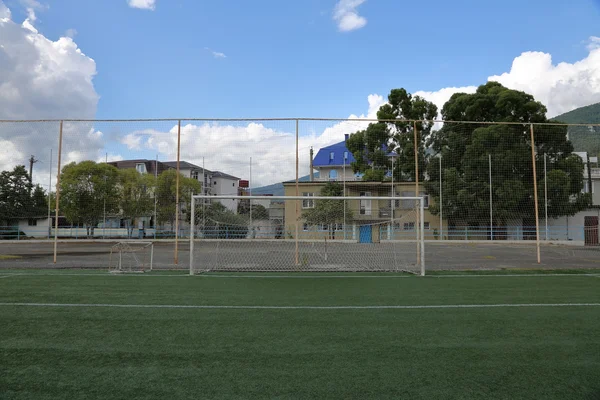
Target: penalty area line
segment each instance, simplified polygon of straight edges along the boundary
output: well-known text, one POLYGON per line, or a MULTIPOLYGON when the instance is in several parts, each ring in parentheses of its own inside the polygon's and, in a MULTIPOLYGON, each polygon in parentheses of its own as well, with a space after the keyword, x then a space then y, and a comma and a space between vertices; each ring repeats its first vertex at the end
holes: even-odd
POLYGON ((473 309, 496 308, 529 308, 552 307, 600 307, 600 303, 523 303, 511 304, 507 303, 503 304, 466 304, 444 305, 369 305, 363 306, 357 305, 321 306, 301 305, 297 306, 291 305, 287 306, 267 305, 172 305, 150 304, 120 304, 98 303, 83 304, 71 303, 0 303, 0 307, 39 307, 62 308, 130 308, 134 309, 138 308, 143 309, 233 309, 262 310, 367 310, 390 309, 406 310, 419 309, 473 309))

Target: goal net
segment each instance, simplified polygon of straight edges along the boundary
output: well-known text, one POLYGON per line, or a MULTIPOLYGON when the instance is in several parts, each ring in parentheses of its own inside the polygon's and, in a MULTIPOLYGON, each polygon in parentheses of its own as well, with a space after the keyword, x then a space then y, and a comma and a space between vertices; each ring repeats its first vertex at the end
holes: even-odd
POLYGON ((109 266, 109 272, 114 273, 128 273, 143 272, 152 270, 153 264, 153 242, 143 241, 121 241, 111 247, 109 266))
POLYGON ((389 197, 366 196, 344 197, 303 196, 199 196, 192 196, 190 211, 190 274, 214 271, 313 271, 405 271, 421 275, 425 275, 424 244, 424 226, 429 224, 424 218, 424 199, 420 197, 389 197))

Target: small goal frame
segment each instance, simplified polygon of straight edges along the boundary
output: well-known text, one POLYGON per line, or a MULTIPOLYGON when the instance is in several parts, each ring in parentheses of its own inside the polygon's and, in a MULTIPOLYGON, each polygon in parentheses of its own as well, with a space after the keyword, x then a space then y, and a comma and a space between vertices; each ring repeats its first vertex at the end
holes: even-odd
MULTIPOLYGON (((418 201, 418 207, 416 207, 418 222, 416 226, 418 230, 417 235, 417 262, 419 269, 418 275, 425 276, 425 260, 424 197, 422 196, 405 197, 395 196, 313 196, 311 200, 334 200, 338 201, 357 200, 387 200, 396 201, 409 200, 418 201)), ((190 214, 189 255, 189 275, 195 275, 194 264, 194 245, 196 240, 195 235, 196 223, 195 225, 196 207, 197 200, 202 204, 207 200, 265 200, 265 196, 218 195, 191 195, 190 214)), ((268 200, 298 201, 306 200, 305 196, 269 196, 268 200)), ((296 260, 298 260, 298 244, 300 240, 297 233, 295 236, 296 260)), ((297 217, 294 223, 298 233, 299 219, 297 217)))
POLYGON ((122 241, 119 241, 112 246, 111 245, 111 249, 109 261, 109 273, 142 273, 146 270, 127 271, 122 269, 122 261, 123 249, 121 248, 118 249, 118 257, 119 257, 117 269, 111 269, 112 264, 113 260, 113 255, 116 253, 115 248, 122 245, 129 245, 149 247, 150 254, 149 265, 149 271, 153 271, 154 247, 154 242, 150 241, 136 240, 126 240, 122 241))

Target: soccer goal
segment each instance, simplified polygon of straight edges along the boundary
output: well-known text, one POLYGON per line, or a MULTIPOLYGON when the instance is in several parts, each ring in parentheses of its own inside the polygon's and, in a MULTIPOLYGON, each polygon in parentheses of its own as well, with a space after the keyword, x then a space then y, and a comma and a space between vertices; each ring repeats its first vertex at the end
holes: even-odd
POLYGON ((109 272, 114 273, 139 273, 153 270, 153 265, 154 247, 153 242, 145 241, 121 241, 111 247, 109 266, 109 272))
POLYGON ((424 229, 424 197, 397 197, 357 196, 335 197, 309 196, 213 196, 195 195, 191 202, 190 252, 189 269, 191 274, 213 271, 261 272, 306 271, 312 272, 355 271, 403 271, 421 275, 425 275, 424 229))

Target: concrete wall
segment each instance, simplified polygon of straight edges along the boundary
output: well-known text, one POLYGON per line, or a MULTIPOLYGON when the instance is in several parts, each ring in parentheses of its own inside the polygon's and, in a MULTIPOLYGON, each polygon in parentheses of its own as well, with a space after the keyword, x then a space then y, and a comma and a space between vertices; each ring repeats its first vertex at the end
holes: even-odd
MULTIPOLYGON (((585 216, 596 216, 600 218, 600 209, 592 209, 590 210, 582 211, 572 216, 565 216, 548 220, 548 240, 555 240, 584 241, 585 239, 584 228, 585 216)), ((540 237, 544 240, 546 236, 545 223, 543 216, 540 220, 540 237)))
MULTIPOLYGON (((239 181, 226 178, 222 177, 212 177, 212 195, 238 195, 238 191, 239 181)), ((218 201, 233 212, 237 213, 238 200, 232 199, 220 199, 218 201)))

